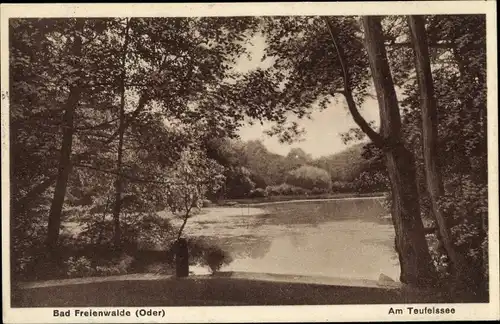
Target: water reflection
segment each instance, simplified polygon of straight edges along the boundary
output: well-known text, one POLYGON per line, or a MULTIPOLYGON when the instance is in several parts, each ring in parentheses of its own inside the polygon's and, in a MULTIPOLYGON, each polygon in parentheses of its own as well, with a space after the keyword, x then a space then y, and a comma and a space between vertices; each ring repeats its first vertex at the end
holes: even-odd
POLYGON ((303 275, 371 279, 376 280, 382 273, 396 280, 399 276, 398 260, 393 247, 394 231, 390 221, 382 217, 388 213, 376 199, 343 200, 271 204, 248 207, 232 208, 213 208, 206 210, 204 214, 192 219, 191 224, 186 229, 188 234, 199 236, 218 244, 232 255, 233 262, 220 270, 303 275))
POLYGON ((249 256, 245 258, 237 258, 223 270, 275 273, 286 274, 326 276, 350 278, 377 279, 381 273, 396 279, 399 275, 397 259, 388 242, 392 241, 390 227, 376 224, 360 221, 339 221, 326 223, 319 226, 303 227, 300 232, 293 231, 272 238, 270 246, 266 254, 258 259, 249 256), (368 240, 362 239, 370 236, 368 240))
POLYGON ((200 236, 204 241, 217 244, 220 247, 226 251, 229 251, 233 259, 247 258, 256 259, 263 258, 269 252, 272 240, 269 236, 247 235, 242 235, 238 236, 228 237, 200 236))

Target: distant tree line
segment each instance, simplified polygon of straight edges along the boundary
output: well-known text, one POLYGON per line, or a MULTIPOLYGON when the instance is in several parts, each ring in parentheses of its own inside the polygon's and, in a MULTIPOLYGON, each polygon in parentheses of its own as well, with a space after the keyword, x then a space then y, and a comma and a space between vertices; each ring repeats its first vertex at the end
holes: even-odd
POLYGON ((359 144, 351 147, 337 154, 314 159, 302 149, 293 147, 286 156, 270 152, 261 141, 255 140, 245 142, 235 139, 220 139, 210 141, 207 146, 208 150, 207 154, 226 167, 226 180, 223 190, 212 198, 236 199, 254 197, 290 195, 302 195, 334 193, 382 192, 389 190, 383 178, 379 179, 372 175, 371 171, 377 168, 377 161, 364 156, 365 144, 359 144))

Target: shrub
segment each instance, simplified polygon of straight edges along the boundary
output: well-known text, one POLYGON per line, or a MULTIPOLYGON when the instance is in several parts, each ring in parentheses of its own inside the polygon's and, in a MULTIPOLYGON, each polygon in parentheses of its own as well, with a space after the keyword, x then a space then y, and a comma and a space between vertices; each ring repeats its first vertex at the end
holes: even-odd
POLYGON ((215 273, 220 270, 221 267, 226 264, 229 264, 232 260, 230 256, 226 251, 219 248, 215 246, 211 246, 204 252, 203 256, 203 260, 205 264, 209 267, 212 273, 215 273))
POLYGON ((267 186, 265 190, 266 191, 266 195, 271 196, 278 196, 279 194, 277 188, 279 186, 267 186))
POLYGON ((255 184, 252 179, 250 171, 244 167, 228 167, 225 173, 226 180, 225 181, 225 185, 224 196, 227 198, 243 198, 248 196, 251 191, 255 188, 255 184))
POLYGON ((332 185, 332 191, 341 193, 350 192, 348 193, 357 191, 356 189, 356 185, 355 183, 340 181, 335 181, 332 185))
POLYGON ((282 185, 272 186, 268 186, 266 189, 268 196, 279 196, 288 195, 290 194, 291 186, 286 184, 280 184, 282 185))
POLYGON ((107 264, 99 265, 95 266, 95 274, 100 276, 119 275, 128 273, 134 260, 134 258, 126 254, 125 254, 107 264))
POLYGON ((120 275, 128 273, 134 260, 134 258, 126 254, 120 256, 115 258, 110 261, 104 261, 99 259, 99 257, 94 258, 90 256, 70 256, 64 263, 67 278, 68 277, 73 278, 77 277, 100 276, 120 275))
POLYGON ((269 196, 294 196, 307 195, 311 193, 311 191, 306 189, 294 186, 284 183, 276 186, 268 186, 265 191, 266 195, 269 196))
POLYGON ((389 190, 390 186, 388 177, 385 172, 379 171, 362 171, 358 176, 353 182, 353 189, 359 192, 376 192, 385 191, 389 190))
POLYGON ((320 188, 314 188, 311 190, 311 194, 316 195, 324 194, 329 192, 329 190, 320 188))
POLYGON ((432 262, 439 278, 439 279, 444 280, 448 278, 449 272, 448 274, 449 261, 447 257, 443 252, 443 248, 436 234, 432 233, 425 236, 427 241, 432 262))
POLYGON ((92 275, 96 272, 92 267, 91 260, 86 257, 71 257, 64 263, 67 268, 67 277, 83 277, 92 275))
MULTIPOLYGON (((144 248, 148 248, 163 244, 174 235, 174 229, 169 220, 161 217, 154 213, 124 213, 121 218, 122 238, 124 245, 131 246, 141 246, 144 248)), ((114 231, 112 220, 108 218, 104 219, 99 215, 93 214, 81 219, 81 223, 85 226, 82 232, 79 233, 77 238, 78 242, 72 242, 83 246, 87 245, 112 246, 111 240, 114 231)))
POLYGON ((108 266, 96 266, 96 275, 103 276, 110 276, 124 274, 119 268, 115 266, 111 266, 107 265, 108 266))
POLYGON ((13 278, 23 278, 27 276, 35 275, 34 265, 40 257, 44 255, 45 239, 47 235, 46 219, 47 219, 50 206, 50 198, 46 199, 39 198, 30 203, 34 205, 40 204, 39 206, 28 211, 20 213, 13 209, 10 219, 11 225, 11 269, 13 278))
POLYGON ((265 189, 261 188, 257 188, 250 191, 249 197, 252 198, 259 198, 266 197, 267 195, 267 193, 265 189))
POLYGON ((286 183, 296 187, 312 190, 316 188, 317 189, 328 191, 330 190, 332 186, 330 174, 326 170, 319 168, 311 166, 306 165, 302 166, 295 170, 290 172, 286 178, 286 183))
POLYGON ((484 249, 487 245, 487 241, 488 225, 486 221, 488 217, 488 191, 487 186, 478 182, 472 177, 464 175, 445 178, 445 193, 441 198, 439 202, 442 212, 447 216, 451 230, 453 241, 457 250, 465 255, 466 259, 472 267, 479 270, 475 274, 476 278, 471 278, 476 283, 480 285, 486 285, 489 274, 488 270, 485 266, 488 262, 488 252, 484 249))
MULTIPOLYGON (((232 262, 231 255, 217 245, 206 238, 188 238, 189 262, 190 265, 195 265, 208 266, 212 273, 217 272, 224 265, 226 265, 232 262)), ((171 263, 175 262, 175 244, 171 244, 166 254, 171 256, 169 259, 171 263)))
POLYGON ((291 195, 308 195, 306 194, 312 193, 312 191, 304 188, 298 187, 296 187, 292 186, 291 191, 291 195))

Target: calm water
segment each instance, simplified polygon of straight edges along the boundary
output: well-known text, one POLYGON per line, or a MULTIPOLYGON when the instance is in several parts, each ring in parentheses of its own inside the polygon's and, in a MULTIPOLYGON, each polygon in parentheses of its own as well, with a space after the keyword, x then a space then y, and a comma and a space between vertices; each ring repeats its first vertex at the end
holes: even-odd
MULTIPOLYGON (((186 228, 186 234, 203 237, 217 243, 231 254, 234 262, 224 267, 220 271, 240 271, 334 277, 338 278, 377 279, 382 273, 397 281, 399 277, 399 267, 397 257, 393 247, 394 239, 394 230, 379 199, 366 198, 322 201, 293 202, 262 204, 242 207, 224 208, 206 208, 203 213, 192 218, 186 228)), ((206 269, 195 269, 195 274, 207 271, 206 269)))

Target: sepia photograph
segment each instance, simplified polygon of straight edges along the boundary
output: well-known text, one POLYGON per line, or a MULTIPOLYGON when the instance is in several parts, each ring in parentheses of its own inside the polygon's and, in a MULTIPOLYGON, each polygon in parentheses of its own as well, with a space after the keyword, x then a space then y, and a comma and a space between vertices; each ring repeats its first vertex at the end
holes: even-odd
POLYGON ((6 323, 141 322, 279 321, 400 320, 498 319, 498 137, 495 3, 470 1, 418 3, 298 3, 224 4, 2 5, 2 228, 3 318, 6 323))

